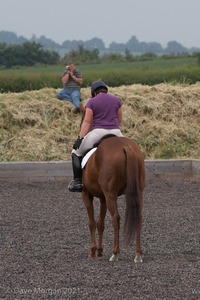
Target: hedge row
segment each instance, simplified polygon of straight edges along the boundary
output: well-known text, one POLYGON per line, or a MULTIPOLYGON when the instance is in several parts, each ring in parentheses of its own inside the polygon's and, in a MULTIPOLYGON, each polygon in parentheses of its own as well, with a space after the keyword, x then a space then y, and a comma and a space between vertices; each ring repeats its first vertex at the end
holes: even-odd
MULTIPOLYGON (((193 66, 191 67, 179 67, 175 68, 155 69, 148 68, 134 70, 126 69, 113 69, 97 71, 89 71, 84 74, 83 73, 84 81, 83 87, 87 87, 91 85, 91 82, 95 80, 100 79, 104 80, 108 86, 115 87, 123 85, 140 84, 149 85, 153 85, 158 84, 163 82, 186 83, 193 84, 200 80, 200 68, 193 66)), ((56 72, 48 73, 39 73, 17 74, 0 74, 0 93, 11 92, 22 92, 28 90, 37 90, 41 89, 45 87, 54 88, 61 88, 62 86, 60 77, 60 73, 56 72)))

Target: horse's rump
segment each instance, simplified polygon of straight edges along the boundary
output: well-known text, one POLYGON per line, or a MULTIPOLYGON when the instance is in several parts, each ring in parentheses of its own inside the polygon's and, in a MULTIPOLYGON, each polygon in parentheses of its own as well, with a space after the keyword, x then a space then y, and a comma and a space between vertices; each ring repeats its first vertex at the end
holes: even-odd
MULTIPOLYGON (((132 157, 135 161, 135 158, 140 161, 140 165, 142 165, 143 157, 139 148, 133 141, 127 138, 123 137, 115 137, 117 136, 104 139, 99 145, 96 151, 92 155, 87 163, 86 167, 83 171, 83 183, 89 191, 92 187, 92 194, 96 191, 97 195, 93 194, 94 196, 99 197, 99 190, 101 190, 101 194, 107 191, 114 193, 118 196, 125 193, 125 189, 127 185, 127 180, 126 182, 127 175, 127 149, 132 153, 132 157), (92 183, 97 184, 95 189, 92 183)), ((134 169, 132 169, 132 173, 129 169, 129 176, 134 176, 134 169)), ((136 168, 135 164, 133 167, 136 168)))

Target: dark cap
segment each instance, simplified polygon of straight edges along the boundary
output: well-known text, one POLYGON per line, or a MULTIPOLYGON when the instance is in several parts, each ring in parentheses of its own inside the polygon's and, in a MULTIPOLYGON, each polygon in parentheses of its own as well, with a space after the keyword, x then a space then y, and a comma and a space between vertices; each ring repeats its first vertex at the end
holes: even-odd
POLYGON ((98 89, 103 88, 107 90, 108 92, 108 88, 105 83, 101 80, 96 80, 98 81, 93 82, 91 86, 91 94, 93 95, 94 92, 98 89))

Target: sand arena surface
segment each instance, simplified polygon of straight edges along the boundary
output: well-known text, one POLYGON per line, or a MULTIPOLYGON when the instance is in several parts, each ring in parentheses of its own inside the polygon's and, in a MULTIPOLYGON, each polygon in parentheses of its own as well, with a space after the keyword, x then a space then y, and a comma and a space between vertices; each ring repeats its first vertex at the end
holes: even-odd
MULTIPOLYGON (((113 262, 108 261, 112 251, 113 232, 109 215, 107 213, 104 241, 104 255, 102 259, 88 260, 87 255, 89 251, 89 235, 86 212, 80 194, 67 192, 67 182, 34 182, 30 183, 14 182, 0 182, 1 224, 1 281, 0 299, 82 299, 142 299, 168 299, 200 299, 199 277, 200 263, 199 241, 200 223, 199 219, 200 205, 200 181, 168 181, 169 186, 156 179, 147 181, 144 196, 142 243, 144 252, 143 257, 144 263, 136 265, 133 261, 134 257, 133 244, 125 248, 121 237, 121 250, 119 261, 113 262)), ((124 200, 121 196, 118 202, 121 219, 121 234, 123 229, 124 211, 124 200)), ((95 205, 98 209, 98 202, 95 198, 95 205)))

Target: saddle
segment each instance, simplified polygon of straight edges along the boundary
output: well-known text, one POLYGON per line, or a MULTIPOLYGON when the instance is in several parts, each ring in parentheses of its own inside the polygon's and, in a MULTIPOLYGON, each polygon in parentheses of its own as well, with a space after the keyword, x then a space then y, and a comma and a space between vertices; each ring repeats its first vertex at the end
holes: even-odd
POLYGON ((93 145, 93 149, 95 146, 97 148, 100 143, 105 139, 112 137, 113 137, 117 136, 113 134, 107 134, 105 135, 97 142, 93 145))
POLYGON ((96 150, 100 143, 104 140, 111 137, 115 137, 117 135, 111 134, 106 134, 106 135, 102 137, 99 141, 94 144, 92 148, 87 151, 84 155, 82 161, 81 166, 82 170, 85 166, 87 162, 90 157, 96 150))

